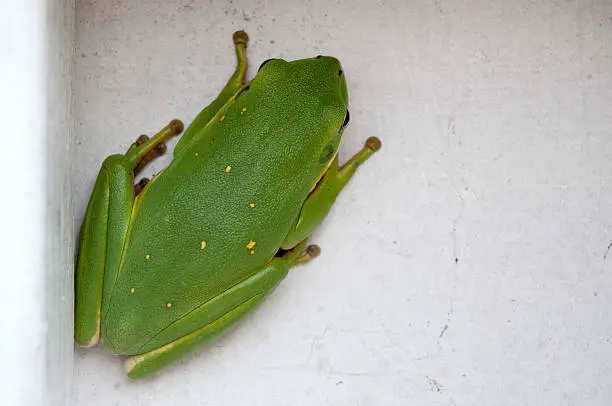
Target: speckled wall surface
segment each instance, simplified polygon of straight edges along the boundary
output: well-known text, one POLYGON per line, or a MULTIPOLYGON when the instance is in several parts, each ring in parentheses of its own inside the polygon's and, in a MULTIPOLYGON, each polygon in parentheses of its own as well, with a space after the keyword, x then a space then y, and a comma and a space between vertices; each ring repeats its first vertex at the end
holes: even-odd
MULTIPOLYGON (((291 59, 327 54, 341 59, 349 82, 351 121, 339 153, 342 162, 359 149, 367 137, 377 135, 384 146, 360 171, 340 196, 330 216, 312 238, 324 251, 319 259, 292 272, 263 306, 223 339, 145 382, 130 382, 125 378, 121 361, 100 349, 76 350, 75 405, 457 405, 607 405, 612 395, 612 321, 608 310, 612 302, 612 188, 612 5, 603 1, 337 1, 78 1, 76 64, 74 88, 76 152, 74 185, 76 221, 80 224, 90 190, 104 156, 125 150, 138 134, 154 132, 175 117, 189 122, 223 85, 234 66, 231 32, 244 28, 250 35, 251 76, 262 61, 272 57, 291 59)), ((154 173, 168 163, 168 155, 147 170, 154 173)))

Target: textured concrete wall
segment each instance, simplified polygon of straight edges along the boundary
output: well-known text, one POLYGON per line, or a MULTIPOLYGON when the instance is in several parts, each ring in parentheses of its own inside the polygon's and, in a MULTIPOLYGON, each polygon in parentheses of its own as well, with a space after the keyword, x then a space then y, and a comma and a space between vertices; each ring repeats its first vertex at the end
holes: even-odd
MULTIPOLYGON (((349 82, 351 118, 339 158, 346 161, 371 134, 381 137, 384 147, 358 174, 339 198, 329 218, 312 238, 324 249, 321 258, 295 270, 261 308, 225 338, 147 382, 132 383, 125 378, 120 360, 98 349, 76 351, 75 403, 81 405, 462 405, 608 405, 612 394, 612 318, 608 315, 612 299, 612 189, 612 3, 601 1, 323 1, 83 1, 77 2, 76 131, 75 208, 79 223, 97 171, 105 155, 123 151, 138 134, 155 132, 175 116, 188 122, 218 92, 234 66, 231 32, 244 28, 250 34, 251 75, 262 61, 271 57, 291 59, 327 54, 341 59, 349 82)), ((158 171, 168 160, 157 161, 149 171, 158 171)))

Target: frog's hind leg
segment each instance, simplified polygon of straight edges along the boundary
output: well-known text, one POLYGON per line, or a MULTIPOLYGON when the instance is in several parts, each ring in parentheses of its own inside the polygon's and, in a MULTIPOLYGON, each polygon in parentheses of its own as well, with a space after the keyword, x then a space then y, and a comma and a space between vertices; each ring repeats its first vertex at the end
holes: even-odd
POLYGON ((146 165, 153 160, 166 152, 167 148, 165 141, 179 134, 183 131, 183 124, 180 120, 174 119, 165 128, 150 138, 145 135, 141 135, 129 148, 125 156, 132 168, 134 176, 137 176, 146 165))
POLYGON ((128 231, 129 222, 134 202, 133 174, 136 167, 162 143, 167 139, 181 131, 183 125, 177 120, 172 122, 161 131, 150 139, 142 137, 130 147, 125 155, 112 155, 105 160, 99 173, 90 198, 82 225, 79 240, 79 249, 75 277, 75 341, 81 345, 90 346, 98 342, 101 330, 100 321, 102 317, 104 304, 101 298, 109 297, 112 291, 121 259, 121 254, 128 231))
POLYGON ((174 156, 178 156, 189 145, 200 129, 204 127, 231 98, 235 96, 238 92, 245 84, 248 62, 246 51, 248 40, 248 35, 243 31, 238 31, 233 34, 233 40, 237 61, 236 68, 226 84, 214 101, 201 111, 190 124, 176 146, 174 152, 174 156))
POLYGON ((299 216, 291 231, 287 236, 282 244, 282 248, 289 249, 308 237, 327 215, 339 193, 355 173, 358 167, 369 158, 372 154, 380 149, 381 143, 379 139, 375 137, 370 137, 366 142, 363 148, 346 163, 343 167, 339 168, 337 156, 333 161, 329 168, 310 194, 304 203, 299 216))
POLYGON ((317 246, 306 247, 306 240, 291 250, 286 251, 273 258, 259 270, 243 281, 223 292, 213 299, 199 307, 196 311, 191 312, 180 322, 186 325, 201 325, 198 329, 186 333, 173 340, 163 340, 158 343, 150 343, 154 349, 133 356, 124 361, 129 378, 143 378, 157 371, 171 363, 196 350, 206 342, 221 335, 262 302, 267 295, 274 290, 287 274, 290 267, 307 261, 318 255, 319 251, 317 246))
MULTIPOLYGON (((183 123, 179 120, 171 120, 169 125, 151 138, 145 135, 141 135, 129 148, 126 155, 133 167, 133 175, 135 179, 141 171, 148 163, 161 156, 167 151, 166 140, 181 133, 183 129, 183 123)), ((139 182, 134 185, 134 194, 138 195, 150 181, 148 178, 142 178, 139 182)))
MULTIPOLYGON (((133 170, 134 177, 136 177, 148 163, 161 156, 164 155, 167 150, 167 145, 162 141, 152 150, 139 161, 133 170)), ((142 135, 129 147, 127 154, 131 154, 137 148, 150 140, 150 138, 146 135, 142 135)))

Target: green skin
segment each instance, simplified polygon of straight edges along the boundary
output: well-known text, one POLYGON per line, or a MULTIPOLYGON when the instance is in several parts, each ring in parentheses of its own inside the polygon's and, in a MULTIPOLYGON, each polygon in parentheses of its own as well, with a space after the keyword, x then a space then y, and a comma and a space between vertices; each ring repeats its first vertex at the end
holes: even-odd
POLYGON ((348 120, 346 83, 339 60, 331 57, 318 57, 290 62, 274 59, 263 64, 255 78, 245 84, 247 34, 241 31, 233 34, 238 62, 236 70, 218 97, 195 118, 176 146, 171 164, 151 180, 134 184, 134 178, 144 165, 164 152, 166 140, 182 132, 182 123, 176 119, 152 138, 141 136, 124 154, 113 155, 105 159, 96 181, 82 225, 76 274, 75 339, 80 345, 93 346, 101 339, 107 349, 117 354, 130 356, 125 362, 128 377, 145 377, 198 348, 201 344, 225 331, 260 303, 286 276, 290 267, 315 257, 320 252, 317 246, 306 246, 306 240, 326 216, 338 194, 362 162, 380 148, 380 141, 373 136, 343 168, 338 166, 337 153, 343 130, 348 120))

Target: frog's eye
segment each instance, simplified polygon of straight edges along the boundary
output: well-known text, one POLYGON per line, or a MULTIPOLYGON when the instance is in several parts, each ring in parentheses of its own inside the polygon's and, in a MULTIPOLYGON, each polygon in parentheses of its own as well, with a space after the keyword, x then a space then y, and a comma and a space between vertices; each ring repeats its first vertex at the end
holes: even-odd
POLYGON ((270 59, 269 59, 263 62, 258 69, 259 72, 264 66, 265 65, 269 62, 274 60, 278 58, 272 58, 270 59))
POLYGON ((344 130, 348 124, 350 120, 350 116, 349 111, 347 108, 345 116, 344 121, 340 129, 340 131, 344 130))

